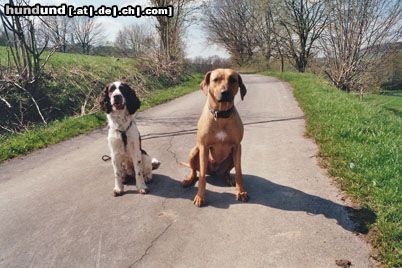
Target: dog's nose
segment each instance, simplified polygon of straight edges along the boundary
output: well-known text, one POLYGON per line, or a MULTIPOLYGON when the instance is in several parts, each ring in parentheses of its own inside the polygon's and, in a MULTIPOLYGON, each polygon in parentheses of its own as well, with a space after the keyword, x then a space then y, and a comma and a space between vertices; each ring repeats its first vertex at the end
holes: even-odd
POLYGON ((221 92, 222 97, 224 98, 225 97, 229 97, 230 95, 230 91, 226 89, 222 89, 221 92))
POLYGON ((121 104, 123 100, 122 96, 120 95, 114 95, 113 99, 114 97, 114 103, 119 104, 121 104))

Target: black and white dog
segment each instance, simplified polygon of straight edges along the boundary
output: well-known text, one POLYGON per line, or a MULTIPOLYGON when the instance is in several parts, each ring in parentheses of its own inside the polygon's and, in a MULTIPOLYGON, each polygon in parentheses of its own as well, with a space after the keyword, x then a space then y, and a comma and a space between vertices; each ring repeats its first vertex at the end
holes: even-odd
POLYGON ((160 164, 158 160, 149 156, 141 147, 140 134, 134 120, 134 114, 139 108, 141 104, 134 91, 128 84, 118 81, 110 84, 106 87, 101 95, 99 100, 102 110, 106 112, 109 126, 108 137, 108 143, 111 153, 111 157, 114 171, 115 181, 115 186, 113 192, 114 196, 118 196, 124 194, 124 183, 127 178, 131 177, 135 177, 137 190, 143 194, 150 192, 145 182, 149 182, 152 178, 152 170, 158 168, 160 164))

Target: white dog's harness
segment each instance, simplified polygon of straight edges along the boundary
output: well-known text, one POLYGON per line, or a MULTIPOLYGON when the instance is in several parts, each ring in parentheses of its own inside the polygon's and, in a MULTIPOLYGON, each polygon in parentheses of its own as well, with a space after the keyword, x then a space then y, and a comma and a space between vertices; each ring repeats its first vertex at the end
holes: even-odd
POLYGON ((127 134, 126 134, 129 129, 132 125, 133 121, 131 121, 128 127, 124 130, 116 129, 116 131, 120 132, 122 140, 124 144, 124 148, 126 152, 127 150, 127 134))
MULTIPOLYGON (((120 132, 122 140, 124 144, 125 153, 127 150, 127 134, 126 134, 128 130, 129 130, 133 123, 133 121, 131 121, 129 125, 125 130, 115 129, 116 131, 120 132)), ((107 155, 103 155, 102 158, 103 161, 107 161, 111 159, 111 157, 107 155)), ((141 138, 140 136, 140 140, 141 142, 141 138)), ((145 150, 144 152, 146 153, 145 150)))

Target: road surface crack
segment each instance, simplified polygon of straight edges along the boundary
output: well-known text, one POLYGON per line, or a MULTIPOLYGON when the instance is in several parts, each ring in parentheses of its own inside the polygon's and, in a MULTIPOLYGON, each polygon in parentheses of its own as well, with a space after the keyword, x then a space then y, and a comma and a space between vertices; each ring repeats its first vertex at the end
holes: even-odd
POLYGON ((135 265, 142 261, 145 256, 148 255, 148 254, 150 250, 158 240, 159 239, 166 233, 171 226, 172 226, 173 222, 171 222, 171 223, 164 228, 164 229, 157 237, 152 240, 150 244, 146 249, 143 255, 130 265, 128 266, 131 268, 131 267, 135 267, 135 265))
POLYGON ((167 149, 165 150, 170 153, 176 162, 177 163, 179 163, 178 159, 175 152, 170 149, 173 147, 173 138, 175 137, 171 137, 169 140, 169 145, 167 149))

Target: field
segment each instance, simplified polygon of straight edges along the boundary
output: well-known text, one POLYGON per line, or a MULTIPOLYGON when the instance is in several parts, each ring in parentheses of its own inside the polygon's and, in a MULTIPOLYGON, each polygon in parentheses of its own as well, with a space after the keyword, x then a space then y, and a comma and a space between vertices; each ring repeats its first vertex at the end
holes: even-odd
MULTIPOLYGON (((338 181, 343 189, 357 202, 376 214, 374 223, 367 226, 370 231, 368 237, 378 249, 378 257, 389 267, 402 267, 402 261, 402 159, 402 120, 400 116, 401 102, 400 97, 392 96, 369 96, 363 101, 352 95, 341 92, 322 79, 310 74, 280 73, 265 72, 264 74, 275 76, 290 83, 293 87, 295 96, 304 111, 307 122, 307 134, 316 140, 320 148, 320 156, 328 167, 330 175, 338 181)), ((358 215, 362 225, 366 215, 358 215)))

